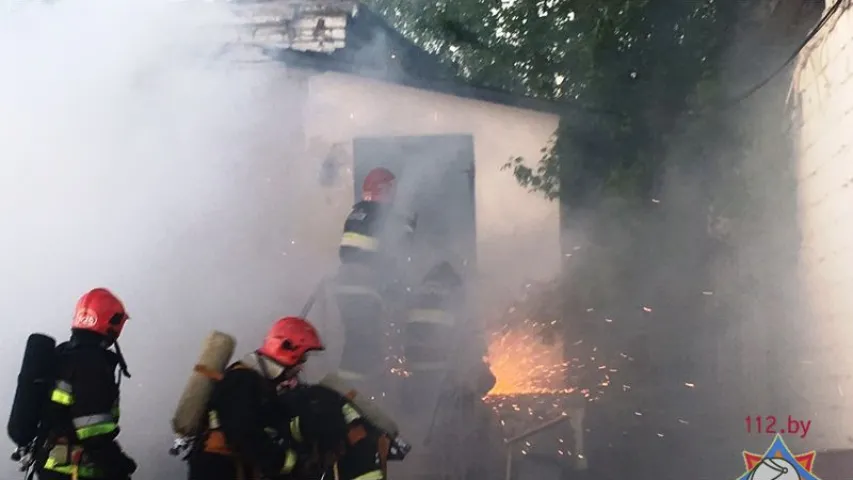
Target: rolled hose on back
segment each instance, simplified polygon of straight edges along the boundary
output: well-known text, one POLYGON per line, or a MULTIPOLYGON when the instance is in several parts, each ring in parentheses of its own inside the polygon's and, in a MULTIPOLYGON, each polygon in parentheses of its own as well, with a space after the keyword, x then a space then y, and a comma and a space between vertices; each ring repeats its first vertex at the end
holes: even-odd
POLYGON ((208 401, 216 382, 220 379, 232 356, 236 345, 236 340, 233 336, 214 330, 205 339, 197 362, 194 366, 177 405, 171 421, 172 429, 177 436, 168 453, 176 456, 187 450, 192 444, 199 431, 207 406, 208 401))

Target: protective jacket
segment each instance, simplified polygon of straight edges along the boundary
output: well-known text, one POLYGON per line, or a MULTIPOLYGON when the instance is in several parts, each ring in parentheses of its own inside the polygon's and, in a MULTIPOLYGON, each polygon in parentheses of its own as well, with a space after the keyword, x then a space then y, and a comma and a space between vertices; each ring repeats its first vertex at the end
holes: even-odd
POLYGON ((280 427, 287 424, 287 413, 282 409, 277 397, 275 380, 282 375, 284 368, 263 356, 252 353, 227 368, 223 376, 215 385, 211 395, 202 435, 188 457, 190 480, 257 480, 263 478, 274 478, 289 474, 296 467, 297 453, 291 448, 292 438, 280 427))
POLYGON ((386 369, 387 348, 386 344, 388 327, 387 322, 390 294, 388 278, 382 276, 376 269, 360 264, 341 264, 336 278, 327 294, 333 314, 338 315, 343 329, 343 342, 338 373, 352 381, 363 381, 384 373, 386 369))
POLYGON ((89 332, 82 331, 73 333, 70 340, 57 346, 57 379, 47 410, 46 424, 49 428, 41 454, 37 456, 36 471, 41 479, 80 478, 96 478, 108 480, 119 480, 128 478, 136 469, 136 463, 126 455, 116 441, 119 431, 119 386, 121 361, 119 355, 105 348, 103 342, 105 337, 89 332))
POLYGON ((482 361, 486 354, 485 342, 465 314, 465 295, 463 281, 447 262, 443 262, 429 272, 420 286, 414 290, 410 298, 405 328, 404 349, 407 370, 412 374, 407 383, 424 384, 423 388, 430 389, 430 384, 448 377, 454 382, 468 385, 480 395, 485 395, 493 386, 495 380, 487 365, 482 361))
POLYGON ((350 380, 363 381, 369 378, 375 378, 385 371, 387 312, 395 306, 394 300, 402 296, 403 273, 395 260, 402 252, 400 248, 413 233, 415 226, 414 218, 404 219, 387 203, 364 200, 355 204, 345 222, 340 247, 341 266, 336 279, 332 293, 344 328, 344 342, 339 373, 350 380))
POLYGON ((292 413, 288 425, 294 448, 305 461, 299 463, 297 478, 318 478, 327 473, 327 478, 337 478, 341 480, 385 480, 384 463, 387 456, 387 447, 383 450, 380 434, 368 424, 346 398, 327 388, 313 385, 302 385, 294 389, 281 392, 280 397, 286 411, 292 413))
POLYGON ((382 257, 388 256, 388 247, 382 245, 387 242, 400 243, 413 235, 416 224, 415 216, 403 217, 390 210, 386 204, 372 201, 360 201, 353 206, 345 221, 340 246, 339 254, 342 264, 355 263, 371 265, 381 261, 388 261, 382 257))
POLYGON ((413 290, 410 296, 405 327, 405 354, 407 361, 407 368, 411 373, 432 372, 444 372, 453 364, 457 345, 470 338, 459 338, 465 333, 460 316, 464 311, 465 298, 462 280, 449 263, 443 262, 429 271, 421 284, 413 290))

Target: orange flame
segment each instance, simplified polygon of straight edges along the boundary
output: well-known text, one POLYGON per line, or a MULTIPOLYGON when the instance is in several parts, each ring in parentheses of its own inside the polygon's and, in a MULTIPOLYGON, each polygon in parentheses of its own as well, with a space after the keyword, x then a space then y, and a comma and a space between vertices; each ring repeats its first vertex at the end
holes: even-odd
POLYGON ((488 395, 493 396, 505 396, 529 394, 562 393, 571 391, 566 386, 568 365, 563 356, 563 345, 561 341, 546 344, 539 334, 539 329, 533 322, 527 321, 519 326, 506 328, 492 335, 488 350, 488 360, 497 382, 488 395))

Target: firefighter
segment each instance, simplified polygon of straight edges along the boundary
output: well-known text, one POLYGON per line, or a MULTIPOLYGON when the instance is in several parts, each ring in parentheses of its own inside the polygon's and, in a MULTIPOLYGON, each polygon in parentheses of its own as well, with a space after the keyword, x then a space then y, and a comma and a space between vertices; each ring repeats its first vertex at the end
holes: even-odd
POLYGON ((317 478, 326 473, 328 477, 340 480, 384 480, 384 461, 387 456, 387 447, 382 444, 383 437, 359 412, 348 399, 333 390, 317 385, 301 385, 279 393, 285 410, 293 415, 288 422, 288 430, 294 441, 294 449, 301 458, 305 458, 294 476, 298 478, 317 478))
POLYGON ((379 167, 370 171, 365 178, 362 188, 362 200, 354 205, 345 221, 339 252, 340 259, 343 264, 357 264, 375 267, 387 261, 387 248, 380 248, 381 240, 397 241, 412 238, 416 225, 416 216, 410 216, 401 218, 400 214, 392 211, 392 205, 396 196, 396 178, 389 170, 379 167), (395 230, 390 231, 385 227, 391 227, 395 230))
POLYGON ((316 329, 304 319, 296 317, 286 317, 277 321, 268 332, 261 347, 228 367, 222 377, 215 385, 208 403, 208 412, 202 434, 188 457, 190 480, 252 480, 284 476, 293 472, 299 459, 294 448, 292 435, 284 426, 289 424, 289 416, 278 399, 278 390, 281 384, 289 385, 301 370, 309 352, 325 350, 316 329))
POLYGON ((354 205, 345 222, 339 252, 342 264, 334 285, 334 296, 344 329, 344 339, 339 374, 363 387, 378 389, 386 368, 386 347, 383 343, 389 328, 389 311, 394 311, 403 290, 400 286, 402 276, 394 260, 400 252, 394 251, 413 237, 416 221, 414 217, 404 218, 392 208, 396 194, 396 177, 386 168, 375 168, 366 175, 362 189, 362 200, 354 205))
POLYGON ((42 457, 37 459, 36 471, 41 480, 97 478, 106 480, 127 479, 138 468, 134 460, 124 453, 116 440, 119 433, 119 384, 122 376, 130 377, 116 340, 129 318, 121 301, 107 289, 96 288, 83 295, 77 302, 70 340, 56 347, 57 358, 56 383, 46 410, 48 430, 42 457))
POLYGON ((406 380, 405 395, 410 399, 404 404, 413 406, 434 392, 449 388, 464 390, 482 397, 494 386, 495 378, 483 359, 486 353, 485 342, 476 332, 472 325, 462 322, 460 317, 466 307, 463 280, 446 260, 428 272, 419 288, 415 290, 409 306, 404 335, 404 353, 406 360, 406 367, 410 375, 406 380))
POLYGON ((483 428, 487 424, 490 410, 482 399, 495 384, 496 380, 484 358, 487 350, 485 340, 465 313, 466 301, 463 280, 446 260, 428 272, 412 300, 405 328, 404 345, 407 370, 411 373, 404 380, 404 407, 412 411, 432 411, 432 417, 428 438, 442 439, 431 443, 428 456, 443 478, 494 478, 489 466, 495 458, 491 456, 488 440, 489 436, 483 428))

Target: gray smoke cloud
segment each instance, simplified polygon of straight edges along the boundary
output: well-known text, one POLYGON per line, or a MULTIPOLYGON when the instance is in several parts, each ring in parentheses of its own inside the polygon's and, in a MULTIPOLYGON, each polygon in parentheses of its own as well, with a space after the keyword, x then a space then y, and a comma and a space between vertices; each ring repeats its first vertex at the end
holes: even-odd
MULTIPOLYGON (((604 351, 624 351, 633 356, 614 377, 613 385, 627 385, 623 392, 610 388, 603 403, 590 406, 588 416, 590 465, 596 470, 697 475, 715 478, 742 472, 741 451, 764 452, 773 436, 747 432, 746 419, 757 411, 779 412, 780 426, 789 414, 815 420, 814 431, 830 431, 827 435, 811 433, 807 440, 788 434, 785 440, 796 453, 822 447, 838 448, 841 444, 828 441, 838 420, 807 403, 826 401, 835 384, 802 375, 802 364, 812 364, 806 338, 819 322, 807 310, 798 263, 802 258, 797 189, 793 181, 799 159, 796 136, 790 128, 792 78, 794 67, 783 70, 757 92, 721 113, 692 119, 668 141, 669 167, 653 204, 610 220, 604 207, 597 214, 614 252, 629 251, 623 244, 627 239, 643 257, 620 260, 631 274, 622 274, 620 294, 607 308, 618 309, 611 327, 598 327, 593 323, 609 313, 590 312, 598 346, 604 351), (677 448, 680 458, 671 460, 666 455, 677 448), (632 233, 628 227, 637 222, 643 226, 632 233), (699 475, 695 462, 704 462, 699 475), (736 460, 715 463, 714 458, 736 460), (610 465, 611 458, 623 459, 610 465)), ((738 98, 785 62, 819 12, 806 10, 796 33, 787 31, 767 41, 768 32, 744 27, 723 59, 719 81, 726 98, 738 98)))
MULTIPOLYGON (((39 330, 65 340, 77 297, 92 287, 107 286, 123 299, 131 316, 121 340, 133 377, 122 384, 123 445, 141 466, 136 478, 155 478, 167 474, 183 475, 183 464, 165 454, 172 440, 168 420, 206 332, 217 327, 237 335, 239 353, 254 349, 267 326, 278 317, 298 312, 311 279, 293 280, 284 273, 295 264, 289 222, 302 177, 293 170, 310 170, 282 148, 296 122, 288 112, 299 103, 281 66, 243 65, 217 57, 223 46, 236 38, 236 29, 226 26, 233 18, 224 4, 153 1, 73 1, 9 4, 0 18, 0 106, 0 269, 0 305, 5 314, 6 361, 0 371, 0 384, 8 393, 0 403, 0 411, 9 412, 22 348, 28 334, 39 330)), ((318 258, 302 255, 298 261, 301 268, 322 269, 318 258)), ((6 476, 14 475, 10 461, 0 467, 6 476)))
MULTIPOLYGON (((212 328, 229 332, 238 338, 237 355, 254 349, 272 320, 298 312, 319 280, 335 271, 338 235, 353 198, 347 158, 329 160, 326 150, 346 158, 348 139, 335 138, 342 129, 356 136, 380 129, 399 136, 418 126, 394 100, 355 112, 369 118, 356 120, 344 109, 357 94, 337 86, 335 78, 306 86, 310 78, 281 64, 236 62, 222 50, 237 37, 232 15, 225 4, 202 2, 65 0, 50 4, 10 3, 0 17, 0 150, 0 292, 0 306, 6 315, 7 362, 0 370, 0 383, 9 393, 0 403, 1 411, 9 411, 24 342, 34 330, 66 339, 75 300, 91 287, 106 286, 123 299, 131 316, 121 340, 133 377, 122 384, 122 445, 140 464, 136 480, 184 475, 183 463, 166 455, 172 439, 169 423, 176 402, 205 337, 212 328)), ((425 202, 433 187, 422 179, 439 175, 430 162, 435 153, 409 153, 399 193, 402 208, 425 202)), ((444 237, 445 247, 429 245, 410 281, 416 281, 435 263, 446 258, 458 266, 466 260, 458 248, 472 228, 452 220, 448 232, 434 231, 431 238, 444 237)), ((392 58, 382 36, 359 54, 365 70, 379 70, 392 58)), ((510 284, 518 261, 506 257, 506 265, 490 265, 490 276, 510 284)), ((328 344, 340 344, 340 338, 318 317, 328 344)), ((506 304, 501 292, 486 293, 480 303, 506 304)), ((407 420, 426 424, 432 419, 432 409, 426 409, 407 420)), ((494 226, 493 242, 518 235, 494 226)), ((448 143, 439 154, 452 158, 458 145, 448 143)), ((496 178, 502 157, 492 172, 482 170, 483 178, 496 178)), ((11 461, 0 467, 9 476, 17 474, 11 461)), ((460 132, 478 131, 479 125, 464 124, 460 132)), ((501 146, 484 152, 509 156, 501 146)), ((318 368, 334 367, 321 357, 318 368)), ((476 281, 476 272, 465 271, 468 280, 476 281)), ((535 144, 533 133, 520 143, 535 144)))

